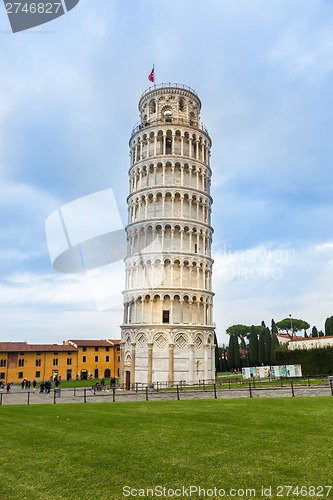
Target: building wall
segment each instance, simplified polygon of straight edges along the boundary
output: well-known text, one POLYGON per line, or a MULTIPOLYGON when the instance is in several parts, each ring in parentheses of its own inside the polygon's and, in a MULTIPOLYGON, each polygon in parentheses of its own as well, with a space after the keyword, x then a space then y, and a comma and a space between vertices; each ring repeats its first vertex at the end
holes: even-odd
POLYGON ((77 374, 79 378, 100 378, 119 377, 119 372, 120 360, 117 359, 120 355, 120 348, 109 346, 111 347, 104 347, 78 346, 78 369, 77 374))
POLYGON ((43 350, 42 344, 39 351, 32 351, 31 346, 27 345, 27 349, 22 348, 20 351, 8 351, 3 348, 0 352, 0 380, 12 383, 20 383, 23 379, 39 382, 52 379, 56 376, 62 380, 81 378, 100 378, 119 377, 120 357, 120 345, 100 346, 97 347, 98 351, 93 347, 80 347, 74 348, 71 343, 66 343, 66 349, 63 345, 59 345, 59 350, 50 351, 49 345, 45 345, 47 349, 43 350), (86 359, 84 362, 84 355, 86 359))
POLYGON ((290 350, 303 349, 313 349, 326 347, 333 346, 333 337, 329 336, 325 336, 323 337, 319 337, 305 338, 301 340, 295 341, 290 341, 288 345, 288 349, 290 350))
POLYGON ((13 383, 20 382, 24 379, 32 381, 34 380, 39 381, 50 379, 57 375, 64 381, 69 373, 70 378, 75 378, 77 367, 77 352, 74 351, 66 352, 57 351, 47 352, 38 351, 38 352, 21 351, 12 353, 0 353, 0 366, 1 360, 6 359, 6 367, 0 367, 0 378, 13 383))

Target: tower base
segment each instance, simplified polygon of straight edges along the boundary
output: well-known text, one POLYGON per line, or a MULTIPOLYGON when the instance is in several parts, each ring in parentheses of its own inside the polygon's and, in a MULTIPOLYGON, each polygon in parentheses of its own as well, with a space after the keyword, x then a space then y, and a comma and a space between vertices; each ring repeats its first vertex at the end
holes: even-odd
POLYGON ((167 325, 139 325, 122 325, 120 384, 128 389, 134 388, 139 384, 145 385, 159 383, 163 386, 170 386, 180 383, 194 384, 204 381, 215 379, 215 360, 214 327, 191 325, 182 326, 178 325, 173 326, 167 325))

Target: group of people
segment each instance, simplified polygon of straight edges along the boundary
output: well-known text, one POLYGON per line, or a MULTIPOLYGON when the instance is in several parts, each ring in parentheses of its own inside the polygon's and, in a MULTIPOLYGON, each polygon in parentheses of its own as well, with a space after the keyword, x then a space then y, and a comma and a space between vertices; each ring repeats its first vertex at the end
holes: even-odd
POLYGON ((11 386, 9 382, 5 384, 6 383, 2 380, 0 380, 0 389, 4 389, 6 384, 6 392, 7 394, 10 393, 11 386))
MULTIPOLYGON (((30 380, 24 379, 23 379, 21 383, 21 389, 28 389, 33 388, 34 393, 37 387, 37 383, 35 379, 31 382, 30 380)), ((50 393, 50 391, 52 387, 52 382, 48 380, 41 382, 39 387, 40 389, 39 393, 46 393, 46 394, 50 393)), ((6 387, 6 392, 10 394, 11 385, 8 381, 6 384, 4 380, 0 380, 0 389, 5 389, 6 387)), ((54 380, 55 385, 57 388, 60 384, 61 379, 56 376, 55 375, 54 380)))
POLYGON ((34 381, 31 383, 31 381, 26 379, 23 379, 21 383, 21 389, 30 389, 32 384, 33 391, 35 391, 37 384, 36 380, 32 380, 34 381))
POLYGON ((52 385, 51 381, 47 380, 46 381, 42 381, 40 384, 40 393, 44 393, 46 394, 50 393, 51 387, 52 389, 52 385))

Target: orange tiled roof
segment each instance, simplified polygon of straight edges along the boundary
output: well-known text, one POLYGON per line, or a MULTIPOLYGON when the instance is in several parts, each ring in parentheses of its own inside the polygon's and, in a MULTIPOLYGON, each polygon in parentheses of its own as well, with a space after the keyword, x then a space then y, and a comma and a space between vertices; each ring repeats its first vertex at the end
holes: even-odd
MULTIPOLYGON (((292 340, 288 334, 286 333, 279 333, 278 332, 277 337, 280 337, 288 339, 291 341, 292 340)), ((304 340, 304 339, 306 340, 307 338, 302 336, 298 336, 294 335, 293 338, 293 340, 304 340)))
POLYGON ((0 352, 34 352, 57 351, 76 351, 75 347, 70 345, 56 344, 28 344, 25 342, 0 342, 0 352))
POLYGON ((294 337, 292 341, 298 341, 296 340, 306 341, 322 339, 328 339, 333 338, 333 336, 320 336, 316 337, 310 336, 312 337, 294 337))
POLYGON ((112 345, 120 342, 120 340, 101 340, 81 339, 76 340, 70 339, 67 342, 71 343, 79 347, 108 347, 112 346, 112 345))

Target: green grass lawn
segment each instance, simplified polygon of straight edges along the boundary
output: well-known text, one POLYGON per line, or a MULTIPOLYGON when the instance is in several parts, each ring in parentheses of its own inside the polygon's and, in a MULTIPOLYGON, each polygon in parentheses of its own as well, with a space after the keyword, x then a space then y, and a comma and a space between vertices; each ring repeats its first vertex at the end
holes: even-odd
MULTIPOLYGON (((261 487, 273 487, 273 493, 279 485, 308 486, 325 486, 333 483, 333 435, 332 431, 333 397, 297 398, 174 401, 131 403, 68 404, 19 406, 0 406, 2 464, 0 470, 0 500, 30 499, 55 500, 61 499, 86 500, 122 499, 123 486, 140 489, 160 486, 169 488, 196 485, 206 488, 256 489, 256 498, 262 498, 261 487)), ((277 498, 313 498, 315 497, 291 494, 277 498)), ((333 498, 333 488, 328 497, 325 489, 322 496, 326 498, 333 498)), ((250 498, 240 493, 235 498, 250 498)), ((191 498, 200 498, 193 494, 191 498)))

